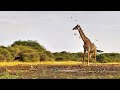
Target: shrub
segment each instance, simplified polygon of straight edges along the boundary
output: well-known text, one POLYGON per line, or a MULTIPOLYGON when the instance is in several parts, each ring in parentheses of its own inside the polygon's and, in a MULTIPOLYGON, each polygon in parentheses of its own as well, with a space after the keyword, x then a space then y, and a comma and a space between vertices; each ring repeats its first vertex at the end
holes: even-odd
POLYGON ((45 51, 46 55, 50 57, 49 58, 55 59, 54 58, 56 57, 49 51, 45 51))
POLYGON ((46 51, 45 47, 44 47, 37 42, 38 41, 29 40, 25 41, 19 40, 17 41, 16 41, 11 45, 12 47, 16 45, 28 46, 34 49, 42 51, 46 51))
POLYGON ((96 61, 100 62, 101 63, 106 63, 107 62, 105 58, 105 56, 100 54, 101 55, 97 55, 96 57, 96 61))
POLYGON ((23 61, 28 61, 26 62, 30 61, 28 62, 33 61, 39 61, 40 59, 39 52, 37 50, 27 46, 17 45, 12 46, 14 47, 9 47, 9 50, 12 54, 15 60, 17 56, 18 58, 19 56, 18 60, 23 61))
POLYGON ((21 58, 21 61, 28 62, 33 62, 41 60, 40 59, 40 57, 38 53, 34 52, 32 52, 32 51, 28 53, 24 51, 23 51, 18 54, 21 58))
POLYGON ((13 59, 12 55, 11 55, 10 51, 5 48, 1 48, 0 46, 0 61, 12 61, 13 59))
MULTIPOLYGON (((20 53, 22 51, 26 52, 23 54, 19 54, 22 55, 21 58, 26 59, 22 61, 26 61, 30 58, 28 58, 29 55, 28 56, 27 52, 31 52, 26 48, 26 49, 22 46, 24 46, 28 47, 32 49, 36 52, 37 52, 37 56, 35 53, 34 56, 35 54, 38 62, 38 54, 39 56, 39 61, 46 61, 47 59, 50 60, 54 60, 54 55, 49 51, 48 51, 41 45, 36 41, 28 40, 29 41, 24 41, 18 40, 20 41, 16 41, 10 46, 16 48, 17 47, 18 48, 19 46, 20 53), (27 57, 25 57, 26 55, 27 57)), ((32 57, 33 54, 29 54, 32 55, 29 57, 32 57)), ((34 60, 32 61, 35 61, 35 57, 34 60)), ((15 54, 14 56, 16 56, 15 54)))
MULTIPOLYGON (((54 57, 53 56, 49 56, 48 53, 47 55, 45 51, 44 53, 40 53, 40 61, 54 61, 54 57)), ((51 55, 52 55, 52 54, 51 53, 51 55)))

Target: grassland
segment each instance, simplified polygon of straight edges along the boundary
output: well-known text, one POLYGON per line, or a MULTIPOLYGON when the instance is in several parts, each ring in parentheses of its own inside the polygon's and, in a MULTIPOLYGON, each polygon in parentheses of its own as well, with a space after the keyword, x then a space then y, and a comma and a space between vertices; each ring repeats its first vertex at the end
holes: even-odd
MULTIPOLYGON (((0 62, 0 67, 3 66, 10 66, 23 65, 81 65, 82 63, 83 62, 71 61, 50 61, 36 62, 24 62, 16 61, 14 62, 0 62)), ((116 62, 108 63, 100 63, 96 62, 98 63, 89 63, 92 65, 101 65, 114 64, 120 64, 120 63, 116 62)))
POLYGON ((118 63, 90 63, 90 65, 88 68, 87 64, 83 65, 82 66, 82 62, 68 61, 57 62, 55 61, 48 61, 44 62, 0 62, 0 79, 120 79, 120 64, 118 63))
POLYGON ((17 61, 13 62, 0 62, 0 66, 10 66, 23 65, 77 65, 82 63, 83 62, 70 61, 50 61, 36 62, 24 62, 17 61))

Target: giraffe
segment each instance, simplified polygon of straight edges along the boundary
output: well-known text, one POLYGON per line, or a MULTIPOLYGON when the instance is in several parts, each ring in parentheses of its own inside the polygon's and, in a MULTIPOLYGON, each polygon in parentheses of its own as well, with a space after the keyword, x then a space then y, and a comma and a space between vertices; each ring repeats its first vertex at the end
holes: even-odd
POLYGON ((87 53, 88 57, 87 65, 89 66, 89 62, 91 58, 92 54, 94 54, 94 58, 96 63, 96 54, 97 50, 95 44, 90 41, 91 40, 87 38, 85 34, 84 34, 82 29, 81 28, 79 24, 78 24, 72 29, 74 30, 78 30, 79 33, 84 43, 83 48, 84 48, 83 59, 83 65, 84 63, 84 59, 86 51, 87 51, 88 55, 87 53))

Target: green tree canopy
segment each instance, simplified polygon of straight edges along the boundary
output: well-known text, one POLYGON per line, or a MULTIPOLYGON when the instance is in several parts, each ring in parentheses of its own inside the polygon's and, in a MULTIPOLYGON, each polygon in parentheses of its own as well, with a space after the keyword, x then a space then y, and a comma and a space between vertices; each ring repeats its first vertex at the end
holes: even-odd
POLYGON ((33 47, 31 48, 36 49, 42 51, 46 51, 46 48, 39 44, 37 41, 29 40, 25 41, 19 40, 17 41, 16 41, 11 45, 12 47, 16 45, 31 46, 29 47, 33 47))

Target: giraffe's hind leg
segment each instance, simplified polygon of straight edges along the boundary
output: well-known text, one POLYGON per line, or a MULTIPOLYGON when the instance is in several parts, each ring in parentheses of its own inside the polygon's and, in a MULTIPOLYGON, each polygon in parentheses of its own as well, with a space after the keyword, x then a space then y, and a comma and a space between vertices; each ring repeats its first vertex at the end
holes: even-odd
POLYGON ((91 61, 92 54, 91 52, 90 55, 90 59, 91 61))
POLYGON ((90 52, 88 52, 88 59, 87 66, 89 66, 90 54, 90 52))
POLYGON ((94 59, 96 63, 96 50, 94 50, 94 59))

